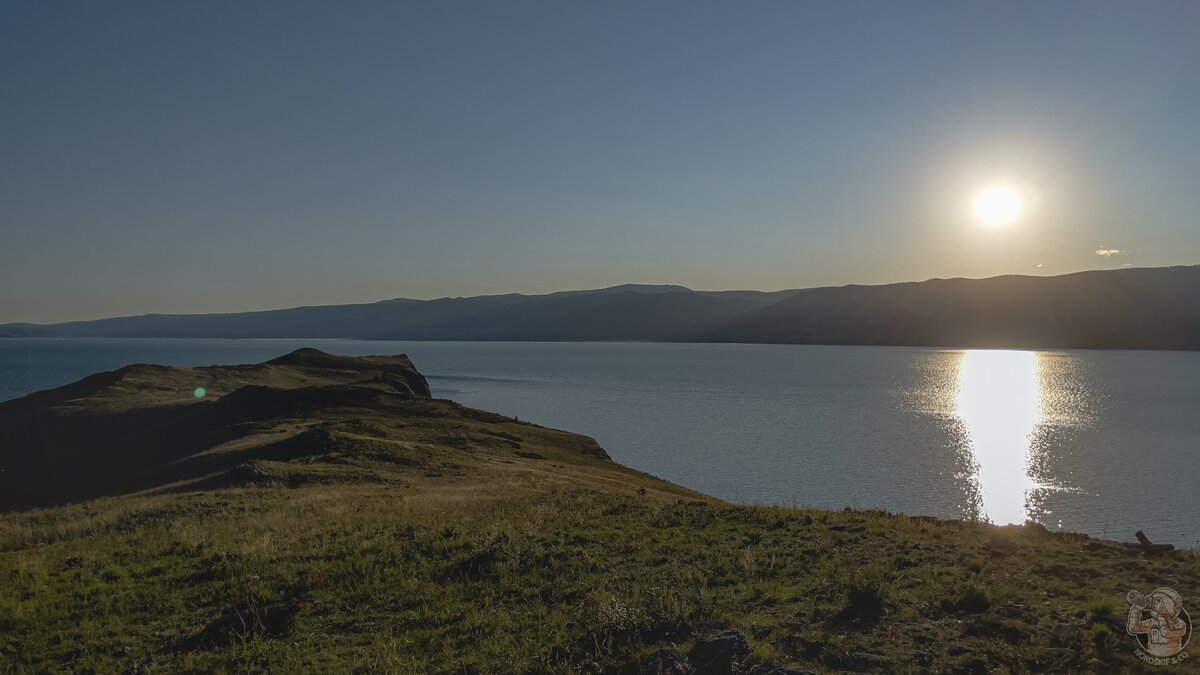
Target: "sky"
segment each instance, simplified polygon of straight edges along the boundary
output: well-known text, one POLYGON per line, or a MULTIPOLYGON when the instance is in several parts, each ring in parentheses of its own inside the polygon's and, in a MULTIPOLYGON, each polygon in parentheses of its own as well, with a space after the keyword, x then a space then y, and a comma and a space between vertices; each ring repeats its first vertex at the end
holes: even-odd
POLYGON ((216 312, 379 300, 591 288, 626 283, 675 283, 699 289, 764 289, 1200 263, 1200 2, 969 2, 379 2, 0 2, 0 322, 49 322, 154 312, 216 312), (974 211, 974 198, 992 185, 1008 187, 1021 196, 1021 212, 1008 226, 987 225, 974 211))

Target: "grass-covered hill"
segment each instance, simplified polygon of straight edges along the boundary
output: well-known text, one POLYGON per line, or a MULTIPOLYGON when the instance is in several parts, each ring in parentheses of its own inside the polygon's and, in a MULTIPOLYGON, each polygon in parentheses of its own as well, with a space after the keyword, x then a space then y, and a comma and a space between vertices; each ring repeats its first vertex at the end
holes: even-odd
POLYGON ((404 357, 343 358, 303 349, 264 365, 189 369, 134 366, 0 405, 0 467, 6 503, 0 518, 0 672, 393 672, 412 673, 671 672, 1111 672, 1143 669, 1124 630, 1126 592, 1171 586, 1187 600, 1200 597, 1200 561, 1192 552, 1151 553, 1125 545, 1028 526, 1003 528, 860 511, 829 512, 729 505, 613 463, 593 440, 430 398, 422 377, 404 357))

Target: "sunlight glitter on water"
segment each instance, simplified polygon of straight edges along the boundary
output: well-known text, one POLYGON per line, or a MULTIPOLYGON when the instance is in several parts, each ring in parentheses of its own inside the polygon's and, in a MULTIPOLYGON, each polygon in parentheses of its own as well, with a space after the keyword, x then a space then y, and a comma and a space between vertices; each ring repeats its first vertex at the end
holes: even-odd
POLYGON ((1022 351, 971 350, 964 353, 959 364, 955 413, 965 428, 973 473, 969 480, 970 500, 978 517, 1000 525, 1026 522, 1030 515, 1030 499, 1038 485, 1031 475, 1034 434, 1045 417, 1037 353, 1022 351))

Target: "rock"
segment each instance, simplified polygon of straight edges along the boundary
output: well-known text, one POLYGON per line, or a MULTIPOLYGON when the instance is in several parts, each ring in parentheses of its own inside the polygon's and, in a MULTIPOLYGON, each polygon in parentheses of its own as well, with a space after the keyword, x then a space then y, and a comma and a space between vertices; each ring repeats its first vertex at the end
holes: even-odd
POLYGON ((687 658, 668 650, 662 650, 647 657, 639 664, 638 673, 642 675, 688 675, 691 671, 687 658))
POLYGON ((987 541, 985 545, 993 554, 1006 555, 1013 553, 1017 548, 1017 543, 1013 540, 1009 538, 994 535, 987 541))
POLYGON ((989 672, 988 664, 982 659, 978 658, 974 658, 962 665, 962 672, 976 674, 983 674, 989 672))
POLYGON ((744 659, 750 652, 749 640, 738 630, 727 630, 705 639, 698 640, 689 654, 689 660, 693 666, 693 675, 731 675, 734 671, 734 665, 744 659))
POLYGON ((376 373, 376 380, 386 384, 402 394, 415 397, 430 398, 431 392, 427 380, 416 369, 407 355, 384 356, 348 357, 326 353, 312 348, 300 348, 286 355, 267 362, 267 364, 321 370, 357 370, 376 373))
POLYGON ((1070 644, 1076 641, 1080 629, 1076 625, 1069 623, 1057 623, 1050 630, 1056 638, 1058 638, 1060 644, 1070 644))
POLYGON ((867 652, 855 652, 841 656, 838 665, 844 668, 846 672, 877 673, 892 673, 896 670, 889 658, 882 654, 867 652))
POLYGON ((1053 663, 1062 663, 1074 661, 1077 656, 1077 652, 1074 649, 1058 647, 1060 648, 1047 648, 1044 652, 1053 663))
POLYGON ((1022 527, 1024 528, 1026 532, 1037 535, 1047 535, 1051 532, 1043 525, 1035 521, 1027 520, 1022 527))
POLYGON ((293 618, 300 609, 296 604, 281 604, 267 607, 251 607, 243 606, 229 610, 211 622, 197 635, 181 643, 181 648, 188 650, 200 648, 208 649, 224 647, 255 636, 275 638, 282 637, 290 630, 293 618))
POLYGON ((813 671, 786 666, 767 661, 751 669, 748 675, 816 675, 813 671))

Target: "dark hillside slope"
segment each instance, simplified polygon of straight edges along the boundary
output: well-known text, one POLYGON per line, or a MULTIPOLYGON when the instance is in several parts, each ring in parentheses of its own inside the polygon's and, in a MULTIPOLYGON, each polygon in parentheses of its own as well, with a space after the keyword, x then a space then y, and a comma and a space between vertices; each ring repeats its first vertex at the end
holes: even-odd
POLYGON ((1180 267, 1085 272, 1054 277, 1003 276, 985 279, 944 279, 879 286, 853 286, 804 290, 778 303, 737 318, 725 326, 698 336, 701 341, 816 344, 932 346, 991 348, 1200 349, 1200 266, 1180 267))

